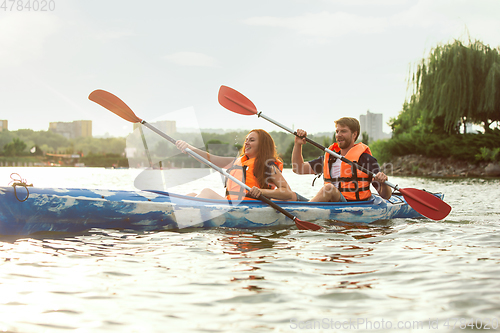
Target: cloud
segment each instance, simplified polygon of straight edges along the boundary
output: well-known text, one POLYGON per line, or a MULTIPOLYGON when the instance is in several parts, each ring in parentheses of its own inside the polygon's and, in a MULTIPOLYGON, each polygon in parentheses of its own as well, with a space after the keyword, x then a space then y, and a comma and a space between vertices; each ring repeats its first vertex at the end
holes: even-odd
POLYGON ((344 12, 339 12, 331 13, 324 11, 320 13, 310 13, 300 16, 284 18, 280 17, 256 17, 250 18, 244 21, 245 24, 257 26, 266 26, 287 28, 298 32, 299 34, 323 38, 328 37, 336 37, 353 33, 361 33, 366 34, 383 32, 388 27, 389 23, 388 19, 383 17, 364 17, 344 12))
MULTIPOLYGON (((408 28, 415 29, 427 29, 436 36, 452 36, 459 39, 467 27, 472 33, 476 31, 486 36, 488 40, 500 39, 500 23, 496 16, 500 7, 500 2, 493 2, 489 0, 478 0, 474 1, 464 0, 453 2, 453 6, 449 0, 420 0, 416 2, 408 2, 396 12, 392 11, 389 15, 379 11, 368 15, 360 15, 353 11, 340 11, 332 12, 324 11, 317 13, 307 13, 303 15, 290 17, 276 17, 268 16, 252 17, 243 21, 246 25, 284 28, 294 31, 299 34, 317 41, 322 42, 338 37, 353 34, 379 34, 391 30, 408 28)), ((378 7, 391 4, 392 0, 377 2, 378 7)), ((351 4, 363 5, 367 4, 366 0, 358 0, 351 4)), ((343 3, 343 0, 329 0, 338 3, 343 3)))
POLYGON ((175 64, 183 66, 204 67, 215 67, 216 63, 215 59, 209 56, 202 53, 190 52, 184 51, 186 52, 179 52, 175 53, 165 56, 165 59, 175 64))
POLYGON ((49 13, 29 12, 31 13, 11 13, 0 15, 0 68, 20 65, 26 61, 37 57, 42 53, 44 44, 47 39, 56 32, 61 25, 57 17, 49 13))
POLYGON ((106 41, 131 37, 137 36, 137 34, 132 32, 128 30, 121 30, 116 29, 112 30, 109 30, 98 34, 97 37, 99 40, 106 41))
POLYGON ((433 30, 435 35, 446 36, 450 39, 461 39, 465 41, 469 32, 472 40, 479 39, 486 43, 493 43, 492 46, 497 46, 500 39, 500 22, 497 14, 500 10, 500 2, 489 0, 462 0, 453 2, 453 6, 450 1, 442 0, 421 0, 406 10, 402 11, 391 18, 391 24, 396 27, 414 27, 433 30))
POLYGON ((388 6, 405 4, 409 0, 324 0, 325 2, 330 3, 337 5, 346 6, 356 7, 357 6, 388 6))

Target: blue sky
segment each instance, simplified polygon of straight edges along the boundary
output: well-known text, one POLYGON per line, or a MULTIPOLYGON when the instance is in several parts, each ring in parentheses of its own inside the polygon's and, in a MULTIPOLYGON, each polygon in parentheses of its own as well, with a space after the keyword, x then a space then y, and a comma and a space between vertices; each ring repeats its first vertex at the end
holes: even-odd
POLYGON ((231 113, 217 103, 217 93, 221 84, 233 87, 251 99, 260 111, 290 127, 306 129, 310 133, 331 131, 335 119, 344 116, 358 117, 367 111, 383 113, 385 122, 398 114, 407 95, 407 78, 417 62, 428 55, 437 44, 470 37, 495 47, 500 46, 500 0, 422 0, 418 1, 374 0, 189 0, 183 1, 51 0, 56 9, 43 12, 0 8, 0 119, 8 119, 10 131, 25 128, 47 130, 50 121, 92 120, 94 135, 124 136, 132 129, 130 124, 88 100, 89 93, 96 89, 108 90, 123 99, 141 119, 153 120, 183 109, 194 110, 196 116, 177 117, 178 127, 241 129, 263 128, 269 130, 279 129, 256 116, 243 116, 231 113))

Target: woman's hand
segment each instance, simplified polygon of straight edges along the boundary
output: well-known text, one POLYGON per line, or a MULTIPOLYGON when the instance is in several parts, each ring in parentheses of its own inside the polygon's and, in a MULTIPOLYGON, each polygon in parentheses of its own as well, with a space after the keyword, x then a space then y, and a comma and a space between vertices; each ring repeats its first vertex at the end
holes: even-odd
POLYGON ((182 140, 177 140, 175 144, 177 148, 183 152, 184 154, 186 148, 190 148, 189 145, 189 144, 182 140))
POLYGON ((253 186, 248 192, 249 196, 253 197, 253 198, 257 199, 261 196, 262 192, 260 188, 253 186))

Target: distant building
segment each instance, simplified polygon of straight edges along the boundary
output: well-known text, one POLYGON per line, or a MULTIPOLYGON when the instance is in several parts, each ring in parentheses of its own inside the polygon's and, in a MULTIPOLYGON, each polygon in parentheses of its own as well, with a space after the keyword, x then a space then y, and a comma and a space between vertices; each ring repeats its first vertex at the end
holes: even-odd
MULTIPOLYGON (((166 120, 162 121, 152 122, 151 125, 152 125, 161 131, 167 134, 168 135, 172 135, 176 133, 177 133, 176 122, 177 121, 173 121, 166 120)), ((140 124, 139 123, 135 123, 133 129, 134 127, 134 131, 140 124)))
POLYGON ((0 120, 0 132, 6 130, 8 130, 8 120, 0 120))
POLYGON ((92 121, 88 120, 78 120, 80 121, 66 122, 49 122, 49 131, 57 133, 69 139, 81 137, 92 137, 92 121))
POLYGON ((360 137, 365 132, 367 133, 371 142, 383 139, 390 138, 390 134, 384 133, 383 130, 383 114, 379 113, 372 113, 368 110, 366 115, 360 115, 360 131, 361 129, 360 137))
POLYGON ((464 134, 467 133, 472 134, 470 133, 475 133, 479 132, 475 129, 474 128, 474 124, 470 123, 466 123, 465 126, 464 130, 464 134))
POLYGON ((168 135, 172 135, 176 133, 177 132, 176 127, 176 121, 170 121, 166 120, 164 121, 158 121, 153 123, 154 126, 168 135))

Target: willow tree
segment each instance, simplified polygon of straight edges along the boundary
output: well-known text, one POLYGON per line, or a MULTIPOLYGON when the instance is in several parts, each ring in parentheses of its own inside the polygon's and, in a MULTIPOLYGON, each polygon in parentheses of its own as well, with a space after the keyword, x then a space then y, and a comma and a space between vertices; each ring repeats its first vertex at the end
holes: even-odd
POLYGON ((437 118, 444 119, 444 128, 446 132, 452 133, 460 122, 469 122, 482 125, 487 133, 491 131, 490 124, 496 121, 500 121, 500 49, 491 48, 479 41, 471 42, 467 46, 457 40, 450 44, 438 46, 432 50, 429 58, 421 61, 417 66, 416 71, 412 76, 410 83, 413 88, 413 94, 410 99, 411 110, 413 119, 420 119, 430 124, 437 118))

